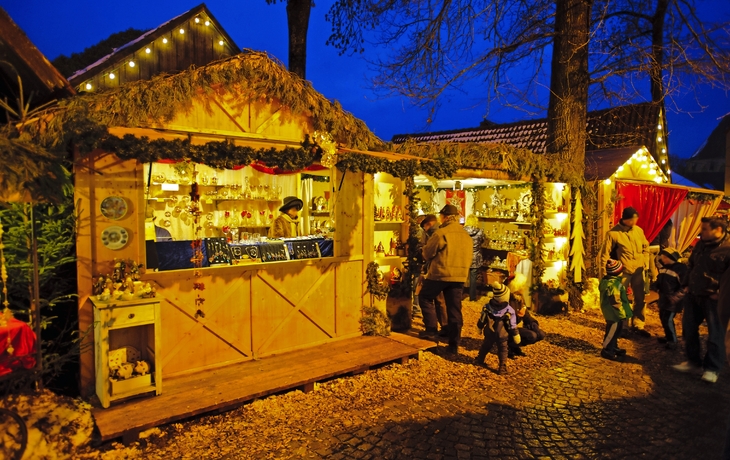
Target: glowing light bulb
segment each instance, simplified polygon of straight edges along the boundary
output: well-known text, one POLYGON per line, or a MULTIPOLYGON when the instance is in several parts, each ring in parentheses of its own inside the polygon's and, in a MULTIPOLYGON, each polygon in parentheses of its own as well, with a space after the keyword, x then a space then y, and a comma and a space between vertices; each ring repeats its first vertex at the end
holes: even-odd
POLYGON ((185 32, 185 30, 181 28, 180 30, 179 28, 179 33, 182 34, 186 33, 185 32))
POLYGON ((206 20, 204 23, 205 26, 209 26, 210 25, 210 21, 206 20))
POLYGON ((657 137, 658 142, 661 142, 662 141, 662 137, 660 136, 657 137))
POLYGON ((630 165, 632 162, 632 158, 629 158, 626 162, 626 164, 630 165))
POLYGON ((666 148, 662 148, 662 153, 666 153, 666 148))
POLYGON ((92 88, 92 84, 90 83, 86 83, 85 87, 87 91, 88 90, 91 90, 92 88))
POLYGON ((671 174, 671 170, 668 169, 666 172, 668 176, 669 175, 671 174))
POLYGON ((146 53, 149 54, 151 53, 151 50, 148 46, 145 50, 146 53))
POLYGON ((224 41, 222 40, 220 40, 219 43, 220 46, 223 46, 224 45, 224 41))
POLYGON ((605 179, 604 183, 605 185, 609 185, 611 184, 611 180, 612 179, 609 178, 605 179))
POLYGON ((655 169, 650 169, 649 173, 651 173, 649 174, 653 176, 657 175, 657 173, 655 169))
POLYGON ((665 158, 664 160, 663 158, 661 161, 662 164, 665 164, 666 162, 665 158))
POLYGON ((112 71, 109 75, 110 80, 111 79, 115 79, 115 75, 112 71))
POLYGON ((135 67, 135 65, 136 65, 134 61, 130 61, 129 64, 130 67, 135 67))
POLYGON ((622 172, 624 170, 624 166, 622 165, 618 167, 617 172, 622 172))
POLYGON ((662 181, 662 179, 658 176, 654 178, 654 181, 657 183, 661 183, 662 181))
POLYGON ((194 23, 199 23, 200 21, 199 17, 195 17, 194 21, 196 22, 194 23))
POLYGON ((642 163, 640 167, 643 169, 647 168, 647 167, 646 163, 642 163))
POLYGON ((163 38, 162 42, 165 44, 168 43, 168 39, 167 38, 163 38))
POLYGON ((661 130, 662 129, 662 125, 660 124, 657 126, 658 130, 661 130))

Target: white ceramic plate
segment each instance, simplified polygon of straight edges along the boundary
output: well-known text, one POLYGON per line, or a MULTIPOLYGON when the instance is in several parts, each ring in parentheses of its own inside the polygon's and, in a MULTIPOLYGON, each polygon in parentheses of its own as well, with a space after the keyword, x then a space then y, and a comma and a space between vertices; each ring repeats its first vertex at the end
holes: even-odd
POLYGON ((126 229, 118 226, 110 226, 103 230, 101 236, 102 243, 108 248, 114 250, 122 249, 129 242, 129 234, 126 229))

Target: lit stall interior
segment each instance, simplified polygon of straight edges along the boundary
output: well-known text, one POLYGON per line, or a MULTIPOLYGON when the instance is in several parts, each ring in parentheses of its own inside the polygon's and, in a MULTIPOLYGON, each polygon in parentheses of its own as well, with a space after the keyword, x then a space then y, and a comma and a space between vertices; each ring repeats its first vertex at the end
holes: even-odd
POLYGON ((144 165, 145 216, 148 228, 150 220, 154 225, 157 242, 172 241, 190 241, 198 238, 225 238, 229 244, 239 244, 265 242, 272 223, 280 214, 279 209, 285 197, 292 196, 300 197, 304 204, 299 214, 299 225, 301 236, 330 236, 334 229, 333 212, 334 202, 329 169, 297 174, 269 174, 250 167, 232 170, 215 169, 205 165, 180 162, 176 163, 149 163, 144 165), (198 185, 198 193, 200 197, 200 234, 196 236, 194 221, 190 206, 193 174, 198 185))
MULTIPOLYGON (((534 246, 532 233, 535 222, 532 207, 532 183, 482 178, 468 178, 437 180, 424 176, 417 176, 415 180, 420 201, 419 214, 436 214, 447 202, 455 205, 463 212, 461 222, 465 224, 474 223, 483 230, 486 238, 482 248, 484 263, 478 281, 480 285, 502 280, 507 276, 522 273, 528 281, 525 294, 529 294, 529 288, 532 278, 532 262, 529 258, 534 246)), ((565 281, 568 254, 570 222, 568 218, 570 197, 568 187, 560 183, 547 183, 545 196, 544 257, 546 269, 542 281, 548 284, 562 285, 565 281)))

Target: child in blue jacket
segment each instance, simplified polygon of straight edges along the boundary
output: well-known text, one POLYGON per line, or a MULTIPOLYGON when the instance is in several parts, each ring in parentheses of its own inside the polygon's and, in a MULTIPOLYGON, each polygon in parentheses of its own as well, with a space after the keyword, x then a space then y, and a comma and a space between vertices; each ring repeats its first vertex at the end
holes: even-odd
POLYGON ((488 303, 484 305, 481 316, 477 324, 478 329, 483 330, 484 339, 476 359, 477 364, 483 365, 486 357, 496 343, 499 362, 498 374, 503 375, 507 373, 506 363, 508 356, 508 337, 512 336, 515 344, 519 344, 521 340, 517 326, 517 316, 513 307, 509 305, 510 289, 500 283, 492 283, 492 297, 488 303))
POLYGON ((606 265, 606 274, 599 283, 600 302, 602 312, 606 321, 606 330, 602 347, 601 356, 606 359, 616 360, 626 355, 626 350, 618 347, 618 342, 623 326, 624 320, 632 317, 633 313, 630 307, 626 289, 622 282, 621 274, 624 268, 620 261, 609 259, 606 265))

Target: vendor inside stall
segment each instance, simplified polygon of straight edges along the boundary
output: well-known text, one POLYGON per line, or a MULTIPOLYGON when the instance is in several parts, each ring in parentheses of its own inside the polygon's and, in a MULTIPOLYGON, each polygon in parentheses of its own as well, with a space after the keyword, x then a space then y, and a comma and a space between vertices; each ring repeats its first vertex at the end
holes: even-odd
POLYGON ((299 212, 303 207, 303 201, 295 196, 284 197, 283 204, 279 209, 280 215, 274 221, 268 232, 269 238, 287 238, 300 236, 299 221, 299 212))

